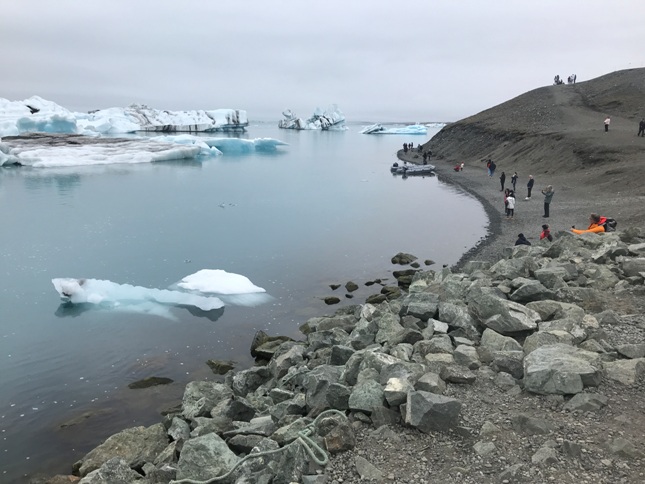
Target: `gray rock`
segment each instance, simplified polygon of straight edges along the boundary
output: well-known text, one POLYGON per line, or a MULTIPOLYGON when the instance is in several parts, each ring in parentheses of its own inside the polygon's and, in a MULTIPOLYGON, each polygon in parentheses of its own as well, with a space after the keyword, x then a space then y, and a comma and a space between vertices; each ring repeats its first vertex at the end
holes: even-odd
POLYGON ((512 337, 502 335, 491 329, 487 328, 483 332, 480 344, 481 347, 486 348, 492 351, 522 351, 522 346, 512 337))
POLYGON ((493 370, 497 372, 504 372, 510 374, 517 379, 521 379, 524 374, 524 364, 523 366, 524 353, 520 351, 498 351, 493 353, 493 358, 490 365, 493 370))
POLYGON ((523 414, 517 414, 512 417, 511 420, 513 428, 516 432, 524 433, 530 435, 541 435, 548 434, 556 429, 556 427, 553 423, 541 418, 533 417, 523 414))
POLYGON ((425 293, 417 293, 409 294, 403 298, 400 314, 400 316, 413 316, 423 321, 427 321, 432 318, 436 317, 438 310, 439 299, 437 295, 423 292, 425 293))
POLYGON ((556 344, 560 344, 573 345, 574 339, 570 332, 559 330, 552 330, 550 331, 538 331, 528 336, 525 340, 523 348, 524 354, 528 355, 529 354, 539 347, 556 344))
POLYGON ((375 466, 367 460, 360 456, 356 456, 354 462, 356 471, 359 475, 361 480, 370 480, 381 481, 383 477, 382 472, 375 466))
POLYGON ((387 402, 390 407, 396 407, 406 402, 408 392, 414 390, 413 386, 406 378, 390 378, 387 383, 383 391, 384 396, 387 402))
POLYGON ((123 459, 116 457, 107 461, 99 468, 87 474, 84 478, 80 480, 79 484, 130 484, 140 479, 142 476, 130 468, 127 462, 123 459))
POLYGON ((354 411, 359 411, 369 415, 373 409, 384 405, 385 401, 384 391, 380 384, 375 381, 367 380, 358 384, 353 388, 348 401, 349 408, 354 411))
POLYGON ((632 385, 645 374, 645 358, 635 358, 637 359, 625 360, 619 360, 612 362, 606 362, 604 365, 605 374, 607 378, 617 381, 625 385, 632 385))
POLYGON ((495 443, 489 442, 479 441, 474 444, 473 448, 476 454, 480 456, 487 456, 493 453, 496 449, 495 443))
POLYGON ((518 303, 501 299, 494 296, 484 294, 480 294, 472 299, 469 307, 476 320, 483 325, 501 334, 506 335, 536 329, 540 317, 538 313, 518 303))
POLYGON ((193 381, 186 385, 182 401, 182 416, 187 419, 192 419, 202 416, 209 416, 212 408, 221 400, 232 396, 232 391, 226 385, 209 381, 193 381))
POLYGON ((618 437, 612 441, 608 444, 608 448, 611 453, 618 456, 629 459, 639 459, 643 457, 642 453, 636 449, 632 442, 622 437, 618 437))
POLYGON ((440 375, 441 379, 447 382, 459 384, 473 384, 476 380, 476 375, 471 371, 467 369, 460 366, 454 365, 447 365, 441 369, 440 375))
POLYGON ((580 411, 584 412, 591 411, 598 411, 607 404, 608 398, 602 395, 590 393, 578 393, 571 398, 563 407, 565 410, 574 411, 580 411))
POLYGON ((177 466, 177 479, 191 479, 206 480, 224 474, 233 468, 239 459, 228 447, 227 444, 216 434, 212 433, 204 436, 188 440, 184 445, 181 452, 177 466))
POLYGON ((585 386, 596 386, 600 383, 602 365, 597 354, 578 349, 573 347, 561 344, 539 347, 524 358, 524 388, 530 392, 542 394, 573 394, 581 392, 585 386))
POLYGON ((645 343, 637 343, 635 344, 625 344, 616 346, 616 350, 622 355, 630 359, 643 358, 645 357, 645 343))
POLYGON ((73 465, 73 470, 82 477, 95 470, 100 468, 103 464, 116 457, 122 459, 132 468, 143 466, 144 462, 153 462, 156 456, 168 446, 168 438, 164 426, 160 423, 147 427, 137 427, 126 429, 110 437, 103 443, 91 451, 73 465))
POLYGON ((418 380, 414 386, 415 389, 426 392, 438 394, 443 394, 446 389, 446 385, 444 381, 440 378, 439 374, 430 372, 425 374, 418 380))
POLYGON ((470 370, 476 370, 481 366, 481 362, 478 355, 476 348, 462 344, 462 345, 457 346, 453 353, 454 360, 457 364, 465 367, 470 370))
POLYGON ((531 458, 531 462, 535 465, 540 465, 538 464, 547 465, 552 465, 558 463, 557 454, 554 448, 544 446, 537 450, 531 458))
POLYGON ((520 303, 527 303, 532 301, 536 301, 549 299, 553 299, 554 295, 553 291, 547 288, 538 281, 529 281, 510 294, 510 300, 520 303))
POLYGON ((457 426, 462 403, 455 399, 427 392, 419 391, 414 391, 409 393, 405 409, 405 422, 425 433, 429 433, 435 430, 447 430, 457 426))

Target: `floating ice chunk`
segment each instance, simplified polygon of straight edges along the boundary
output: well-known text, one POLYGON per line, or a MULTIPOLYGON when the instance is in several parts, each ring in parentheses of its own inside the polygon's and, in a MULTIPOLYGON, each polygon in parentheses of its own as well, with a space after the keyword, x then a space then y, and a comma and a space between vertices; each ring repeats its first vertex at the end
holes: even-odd
POLYGON ((76 135, 50 134, 51 135, 33 133, 15 138, 0 144, 0 166, 11 164, 36 167, 55 167, 145 163, 198 158, 202 153, 202 147, 195 145, 185 145, 160 141, 148 138, 105 138, 76 135))
POLYGON ((307 120, 303 120, 295 115, 292 111, 288 109, 282 112, 284 119, 280 120, 278 124, 279 128, 287 129, 306 130, 346 130, 345 121, 345 117, 336 104, 331 106, 325 110, 317 107, 314 111, 313 115, 307 120))
POLYGON ((250 140, 235 138, 207 138, 203 140, 207 145, 219 149, 222 153, 229 154, 247 153, 255 151, 260 152, 275 152, 278 146, 289 145, 282 141, 271 138, 259 138, 250 140))
POLYGON ((265 289, 255 285, 246 277, 240 274, 230 273, 223 270, 203 269, 195 273, 185 277, 177 283, 178 287, 191 291, 197 291, 201 293, 206 293, 224 295, 255 293, 266 293, 265 289))
POLYGON ((404 127, 392 128, 386 128, 380 124, 374 124, 364 128, 359 132, 362 134, 388 134, 411 135, 427 135, 427 126, 419 124, 409 125, 404 127))
POLYGON ((152 302, 164 305, 177 306, 192 306, 205 311, 222 308, 224 304, 219 298, 212 296, 206 296, 177 291, 142 287, 125 284, 118 284, 108 280, 64 278, 54 278, 52 282, 56 290, 63 299, 74 304, 86 303, 110 307, 146 305, 152 302))
POLYGON ((223 270, 212 270, 204 269, 185 277, 175 285, 179 288, 201 294, 215 294, 226 303, 230 304, 246 306, 257 306, 269 301, 273 298, 266 293, 265 289, 255 285, 245 276, 233 273, 229 273, 223 270))

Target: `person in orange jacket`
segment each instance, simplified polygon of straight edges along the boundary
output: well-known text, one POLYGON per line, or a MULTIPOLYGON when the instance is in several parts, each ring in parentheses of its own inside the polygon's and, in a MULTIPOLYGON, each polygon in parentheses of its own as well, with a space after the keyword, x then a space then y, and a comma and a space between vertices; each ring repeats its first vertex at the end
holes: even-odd
POLYGON ((576 229, 574 225, 572 228, 572 232, 577 234, 586 233, 605 233, 605 225, 604 225, 608 218, 599 216, 598 214, 592 213, 589 220, 590 224, 586 230, 576 229))

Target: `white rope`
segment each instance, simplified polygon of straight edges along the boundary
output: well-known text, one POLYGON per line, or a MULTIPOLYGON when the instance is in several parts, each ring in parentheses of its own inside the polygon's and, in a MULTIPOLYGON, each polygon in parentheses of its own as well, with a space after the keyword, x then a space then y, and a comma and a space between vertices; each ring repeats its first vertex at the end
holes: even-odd
POLYGON ((318 420, 327 414, 334 413, 339 415, 346 419, 346 415, 342 412, 334 409, 330 409, 322 412, 312 423, 308 425, 302 430, 298 432, 298 438, 287 445, 281 448, 247 455, 247 456, 240 460, 225 474, 211 478, 205 481, 194 480, 188 478, 179 480, 171 481, 170 484, 211 484, 229 477, 242 463, 248 460, 274 454, 284 451, 291 446, 297 443, 303 446, 305 451, 316 464, 323 466, 327 464, 329 460, 327 452, 312 440, 310 436, 313 432, 317 424, 318 420))

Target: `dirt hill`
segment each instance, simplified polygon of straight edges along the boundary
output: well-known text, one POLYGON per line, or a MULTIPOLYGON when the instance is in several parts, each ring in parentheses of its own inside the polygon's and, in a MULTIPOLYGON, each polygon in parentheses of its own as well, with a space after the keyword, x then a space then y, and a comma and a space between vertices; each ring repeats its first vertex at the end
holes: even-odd
MULTIPOLYGON (((458 161, 473 166, 490 157, 508 173, 516 171, 522 175, 534 174, 538 179, 557 178, 561 186, 568 185, 589 192, 621 192, 621 196, 645 196, 645 138, 636 136, 640 119, 645 116, 645 67, 611 73, 592 80, 575 84, 541 87, 472 116, 446 126, 423 147, 431 149, 437 160, 443 160, 453 163, 458 161), (604 120, 607 115, 611 117, 610 131, 604 132, 604 120)), ((643 214, 629 213, 634 221, 643 221, 643 214)))

